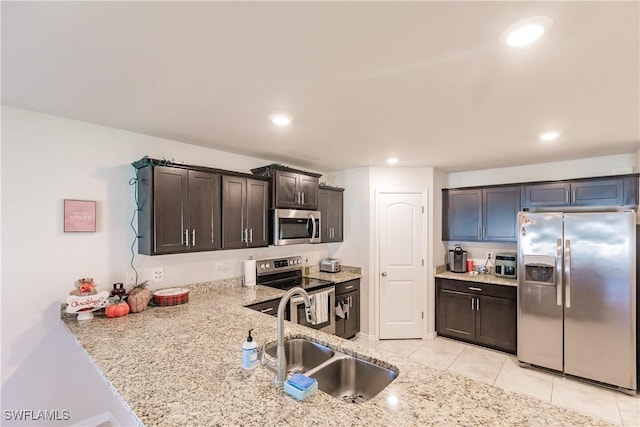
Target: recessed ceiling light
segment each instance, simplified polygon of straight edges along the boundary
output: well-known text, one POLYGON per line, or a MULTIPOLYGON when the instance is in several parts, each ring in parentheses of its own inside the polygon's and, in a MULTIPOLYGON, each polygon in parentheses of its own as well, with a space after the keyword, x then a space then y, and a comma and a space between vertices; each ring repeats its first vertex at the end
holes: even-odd
POLYGON ((288 126, 291 122, 291 117, 285 114, 276 114, 271 116, 271 122, 277 126, 282 127, 288 126))
POLYGON ((516 22, 505 29, 500 36, 500 42, 509 46, 514 47, 524 46, 533 42, 542 36, 545 32, 551 28, 553 21, 550 17, 544 16, 534 16, 516 22))
POLYGON ((557 131, 548 131, 538 135, 539 139, 546 142, 552 141, 558 138, 561 132, 557 131))
POLYGON ((392 157, 390 158, 388 158, 387 161, 388 164, 394 164, 398 163, 398 158, 392 157))

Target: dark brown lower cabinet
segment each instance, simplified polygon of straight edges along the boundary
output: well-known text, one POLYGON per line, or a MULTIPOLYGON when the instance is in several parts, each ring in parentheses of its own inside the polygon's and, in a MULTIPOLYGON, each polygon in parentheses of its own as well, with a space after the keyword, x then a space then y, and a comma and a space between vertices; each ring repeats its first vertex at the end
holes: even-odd
POLYGON ((507 286, 436 278, 436 329, 439 335, 457 339, 494 348, 516 354, 517 312, 517 288, 513 286, 507 286))
POLYGON ((353 338, 360 330, 360 279, 356 279, 336 284, 336 305, 341 305, 345 310, 345 317, 336 316, 336 335, 346 339, 353 338))

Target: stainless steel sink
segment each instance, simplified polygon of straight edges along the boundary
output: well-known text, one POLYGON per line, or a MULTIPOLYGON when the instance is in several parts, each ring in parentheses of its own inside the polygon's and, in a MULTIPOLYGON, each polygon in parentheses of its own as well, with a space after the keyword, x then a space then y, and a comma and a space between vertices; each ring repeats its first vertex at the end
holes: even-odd
POLYGON ((318 381, 318 388, 325 393, 349 403, 361 403, 374 397, 393 381, 397 377, 398 373, 380 366, 358 359, 344 355, 336 358, 306 374, 318 381))
MULTIPOLYGON (((335 352, 329 348, 307 340, 299 338, 285 340, 284 346, 287 363, 287 372, 291 374, 296 373, 302 373, 318 366, 332 358, 335 352)), ((276 343, 271 343, 266 350, 269 355, 275 357, 276 353, 276 343)))

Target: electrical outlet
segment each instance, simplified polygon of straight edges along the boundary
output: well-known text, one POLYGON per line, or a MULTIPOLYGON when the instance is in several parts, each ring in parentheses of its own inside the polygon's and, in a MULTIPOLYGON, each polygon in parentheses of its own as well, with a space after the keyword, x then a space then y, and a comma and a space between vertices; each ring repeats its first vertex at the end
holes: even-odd
POLYGON ((154 281, 163 281, 164 279, 164 271, 163 267, 154 267, 152 271, 152 277, 154 281))
POLYGON ((125 285, 135 285, 136 283, 136 277, 135 272, 131 271, 128 271, 126 274, 125 285))
POLYGON ((222 273, 224 271, 224 267, 222 262, 216 262, 215 265, 215 269, 216 273, 222 273))

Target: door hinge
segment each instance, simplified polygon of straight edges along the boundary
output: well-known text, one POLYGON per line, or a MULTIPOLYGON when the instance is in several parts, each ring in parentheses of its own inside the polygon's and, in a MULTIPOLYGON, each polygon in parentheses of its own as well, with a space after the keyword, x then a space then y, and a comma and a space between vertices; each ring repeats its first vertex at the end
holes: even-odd
POLYGON ((420 207, 422 208, 422 214, 424 214, 424 206, 420 207))
POLYGON ((424 266, 424 259, 422 259, 422 266, 424 266))
POLYGON ((421 315, 422 319, 424 319, 424 312, 422 312, 421 315))

